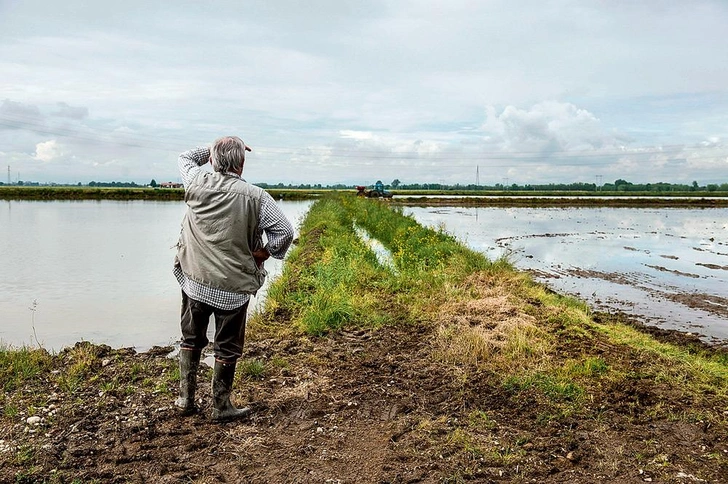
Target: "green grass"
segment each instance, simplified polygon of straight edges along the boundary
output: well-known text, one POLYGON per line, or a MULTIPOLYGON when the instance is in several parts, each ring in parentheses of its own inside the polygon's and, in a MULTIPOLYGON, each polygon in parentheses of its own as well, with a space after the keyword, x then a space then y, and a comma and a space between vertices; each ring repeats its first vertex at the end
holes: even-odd
POLYGON ((26 347, 16 348, 12 348, 4 346, 0 346, 0 387, 6 392, 10 392, 17 388, 25 381, 31 379, 48 370, 52 362, 52 357, 45 349, 35 349, 26 347))
POLYGON ((249 378, 258 379, 264 376, 266 369, 266 365, 261 361, 257 359, 246 359, 239 362, 238 368, 241 374, 249 378))
POLYGON ((599 324, 590 322, 590 326, 594 328, 601 334, 605 335, 613 344, 625 346, 649 355, 654 365, 651 369, 654 373, 654 379, 672 385, 677 385, 685 391, 695 394, 710 392, 728 398, 728 358, 726 354, 714 354, 660 342, 650 336, 624 324, 599 324))
POLYGON ((265 308, 268 314, 279 312, 289 315, 295 328, 307 334, 318 335, 350 325, 370 327, 378 325, 390 319, 383 307, 382 300, 390 275, 385 267, 380 266, 375 255, 360 239, 354 231, 351 218, 343 206, 334 199, 328 198, 315 202, 302 226, 298 246, 291 253, 282 275, 270 287, 265 308))

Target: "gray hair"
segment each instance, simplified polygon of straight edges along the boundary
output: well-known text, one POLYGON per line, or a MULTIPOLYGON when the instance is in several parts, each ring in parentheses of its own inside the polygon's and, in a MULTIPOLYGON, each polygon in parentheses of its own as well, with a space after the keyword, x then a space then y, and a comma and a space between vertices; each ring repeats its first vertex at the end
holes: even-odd
POLYGON ((233 136, 227 136, 215 140, 210 151, 211 155, 211 162, 214 170, 221 173, 232 172, 238 172, 242 169, 245 159, 245 154, 246 148, 244 143, 239 137, 233 136))

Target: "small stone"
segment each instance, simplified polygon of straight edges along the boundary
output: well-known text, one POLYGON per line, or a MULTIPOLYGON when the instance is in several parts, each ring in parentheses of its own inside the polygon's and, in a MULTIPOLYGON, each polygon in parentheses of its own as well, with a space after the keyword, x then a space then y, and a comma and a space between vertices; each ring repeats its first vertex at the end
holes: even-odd
POLYGON ((26 423, 30 425, 36 425, 40 424, 41 420, 41 417, 39 416, 31 416, 26 419, 26 423))
POLYGON ((102 367, 104 367, 108 366, 111 362, 111 360, 109 359, 103 359, 102 362, 102 367))
POLYGON ((325 430, 321 427, 317 427, 316 432, 319 433, 323 433, 324 431, 325 430))

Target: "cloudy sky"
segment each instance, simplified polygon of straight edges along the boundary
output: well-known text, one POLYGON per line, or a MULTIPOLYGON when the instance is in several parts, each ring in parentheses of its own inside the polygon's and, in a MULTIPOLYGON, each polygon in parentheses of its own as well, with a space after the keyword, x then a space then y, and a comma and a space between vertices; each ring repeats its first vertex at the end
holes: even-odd
POLYGON ((246 163, 245 176, 251 182, 372 184, 376 179, 409 183, 475 183, 478 172, 480 184, 614 181, 728 183, 728 4, 725 0, 608 0, 578 1, 354 0, 157 1, 0 0, 0 181, 7 181, 7 166, 11 166, 11 178, 44 182, 134 181, 144 183, 178 179, 176 160, 180 152, 227 134, 237 134, 254 148, 246 163))

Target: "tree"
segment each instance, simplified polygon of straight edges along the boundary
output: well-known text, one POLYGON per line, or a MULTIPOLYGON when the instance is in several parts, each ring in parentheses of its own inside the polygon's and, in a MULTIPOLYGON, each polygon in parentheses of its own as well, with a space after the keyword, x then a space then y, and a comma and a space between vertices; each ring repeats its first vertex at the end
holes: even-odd
POLYGON ((156 188, 158 185, 155 179, 152 179, 149 185, 154 188, 156 188))
POLYGON ((399 179, 394 179, 391 183, 391 187, 393 188, 397 188, 401 183, 399 179))

